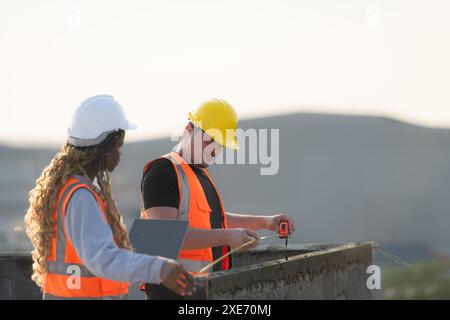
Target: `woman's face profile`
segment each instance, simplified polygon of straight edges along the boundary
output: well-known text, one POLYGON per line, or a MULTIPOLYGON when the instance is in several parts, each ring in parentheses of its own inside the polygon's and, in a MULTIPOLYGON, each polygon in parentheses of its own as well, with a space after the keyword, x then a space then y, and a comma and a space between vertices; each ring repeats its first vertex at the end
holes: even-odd
POLYGON ((114 170, 118 165, 120 161, 121 153, 121 147, 123 146, 124 142, 124 135, 123 135, 116 139, 114 143, 111 151, 106 154, 105 155, 105 161, 106 169, 110 172, 114 171, 114 170))

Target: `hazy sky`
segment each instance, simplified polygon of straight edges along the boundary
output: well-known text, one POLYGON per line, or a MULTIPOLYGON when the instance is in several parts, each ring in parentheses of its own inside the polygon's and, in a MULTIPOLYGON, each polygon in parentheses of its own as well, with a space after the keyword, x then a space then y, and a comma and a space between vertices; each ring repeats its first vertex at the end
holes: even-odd
POLYGON ((233 104, 242 118, 295 111, 382 115, 429 126, 450 127, 450 1, 388 0, 384 1, 348 0, 324 0, 188 1, 156 1, 0 0, 0 143, 17 144, 58 144, 63 143, 73 109, 86 97, 100 93, 110 93, 123 104, 130 118, 140 125, 140 130, 130 133, 129 140, 167 135, 184 122, 188 111, 207 98, 220 96, 233 104))

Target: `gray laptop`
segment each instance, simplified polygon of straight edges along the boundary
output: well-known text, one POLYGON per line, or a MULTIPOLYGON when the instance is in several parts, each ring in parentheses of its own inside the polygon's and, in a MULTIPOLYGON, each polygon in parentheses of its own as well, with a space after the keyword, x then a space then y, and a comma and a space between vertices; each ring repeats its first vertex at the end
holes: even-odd
POLYGON ((130 232, 130 240, 136 252, 145 254, 165 257, 173 259, 177 259, 183 243, 188 226, 188 221, 184 220, 143 219, 136 219, 133 223, 130 232))

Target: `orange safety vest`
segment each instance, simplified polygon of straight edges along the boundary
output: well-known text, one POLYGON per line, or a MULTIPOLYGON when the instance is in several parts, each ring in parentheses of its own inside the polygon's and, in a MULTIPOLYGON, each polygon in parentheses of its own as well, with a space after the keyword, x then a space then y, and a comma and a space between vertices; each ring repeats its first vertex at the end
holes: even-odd
MULTIPOLYGON (((178 186, 180 198, 179 203, 179 212, 178 219, 189 220, 189 227, 203 229, 211 229, 210 217, 211 209, 208 202, 200 182, 194 172, 189 165, 177 152, 172 152, 162 157, 169 159, 173 165, 178 179, 178 186)), ((178 261, 182 263, 186 270, 195 274, 207 265, 213 261, 212 247, 204 248, 192 250, 181 250, 178 261)), ((227 228, 227 220, 222 201, 215 185, 207 170, 202 168, 214 187, 220 202, 222 219, 222 228, 227 228)), ((229 258, 227 257, 222 260, 222 270, 228 270, 230 267, 229 258)), ((148 219, 143 204, 143 194, 142 196, 142 203, 141 218, 148 219)), ((144 168, 144 174, 145 174, 154 159, 146 164, 144 168)), ((229 249, 227 246, 222 246, 222 254, 226 254, 229 249)))
POLYGON ((96 276, 88 270, 81 260, 67 235, 65 224, 66 208, 69 201, 74 192, 80 188, 84 188, 88 190, 94 195, 96 199, 105 221, 109 224, 108 220, 105 213, 107 207, 97 192, 95 192, 86 179, 72 177, 66 183, 60 191, 57 200, 57 205, 54 215, 55 220, 54 231, 52 241, 51 251, 47 259, 48 265, 48 271, 45 277, 43 291, 44 299, 122 299, 128 294, 128 283, 105 279, 96 276))

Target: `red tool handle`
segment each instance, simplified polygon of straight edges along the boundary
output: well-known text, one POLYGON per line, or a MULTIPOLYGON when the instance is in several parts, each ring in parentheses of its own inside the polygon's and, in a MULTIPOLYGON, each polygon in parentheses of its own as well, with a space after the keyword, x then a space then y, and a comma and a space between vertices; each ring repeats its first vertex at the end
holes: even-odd
POLYGON ((284 239, 284 238, 288 238, 289 234, 289 225, 287 221, 283 221, 285 222, 281 222, 279 226, 279 238, 284 239))

